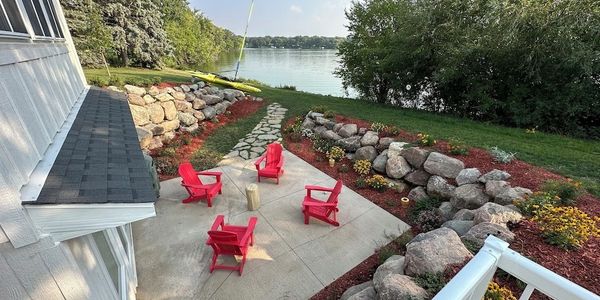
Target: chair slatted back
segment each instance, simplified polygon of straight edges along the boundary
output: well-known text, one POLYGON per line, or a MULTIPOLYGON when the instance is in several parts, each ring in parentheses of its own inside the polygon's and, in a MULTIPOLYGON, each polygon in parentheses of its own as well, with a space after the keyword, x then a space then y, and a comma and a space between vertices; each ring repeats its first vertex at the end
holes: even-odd
POLYGON ((191 163, 188 162, 180 164, 178 171, 183 183, 185 184, 194 185, 203 185, 203 184, 193 167, 191 163))
POLYGON ((228 254, 239 255, 243 255, 242 250, 238 240, 238 236, 236 233, 227 231, 211 231, 213 230, 207 232, 210 237, 214 246, 218 248, 222 253, 228 254))
POLYGON ((337 203, 338 201, 338 197, 341 192, 341 191, 343 184, 342 180, 338 180, 333 190, 330 194, 327 201, 329 203, 337 203))
POLYGON ((282 154, 282 148, 281 144, 277 143, 272 143, 267 146, 266 155, 266 161, 265 166, 268 168, 275 168, 279 162, 281 158, 282 154))

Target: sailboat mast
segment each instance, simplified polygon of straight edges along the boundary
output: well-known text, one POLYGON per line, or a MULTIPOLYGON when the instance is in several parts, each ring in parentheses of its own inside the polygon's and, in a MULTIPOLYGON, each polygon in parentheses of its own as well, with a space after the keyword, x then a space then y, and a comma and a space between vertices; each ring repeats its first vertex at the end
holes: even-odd
POLYGON ((237 80, 237 77, 239 69, 241 59, 243 54, 243 50, 245 45, 245 42, 249 24, 253 10, 254 4, 254 0, 252 0, 247 21, 243 38, 241 46, 240 52, 237 63, 236 70, 234 78, 234 81, 237 80))

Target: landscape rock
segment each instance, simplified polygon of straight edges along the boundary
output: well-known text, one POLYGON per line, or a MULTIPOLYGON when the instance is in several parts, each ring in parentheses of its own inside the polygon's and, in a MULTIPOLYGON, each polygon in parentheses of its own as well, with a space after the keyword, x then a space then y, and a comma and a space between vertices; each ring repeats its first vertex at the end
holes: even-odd
POLYGON ((203 109, 202 108, 202 113, 203 113, 206 119, 213 119, 216 115, 217 112, 216 112, 215 108, 211 107, 212 106, 208 106, 203 109))
POLYGON ((489 180, 504 181, 508 180, 511 176, 509 173, 499 170, 495 169, 480 177, 479 180, 480 182, 485 183, 489 180))
POLYGON ((148 94, 152 96, 155 96, 159 94, 160 93, 160 89, 156 86, 151 86, 148 90, 148 94))
POLYGON ((386 163, 386 173, 389 178, 399 179, 403 177, 411 171, 411 167, 405 159, 401 156, 389 157, 389 150, 388 153, 388 159, 386 163))
POLYGON ((174 120, 166 121, 160 124, 160 125, 164 130, 165 134, 170 131, 173 131, 179 128, 180 124, 180 121, 177 119, 174 120))
POLYGON ((398 180, 387 178, 386 179, 388 183, 388 187, 392 190, 394 190, 400 193, 405 192, 403 191, 409 188, 409 185, 405 183, 405 182, 401 180, 398 180))
POLYGON ((194 99, 192 103, 193 109, 198 110, 204 109, 206 106, 206 102, 204 100, 198 99, 194 99))
POLYGON ((485 240, 489 235, 493 235, 509 243, 513 242, 515 234, 502 225, 496 224, 494 223, 485 222, 474 225, 462 238, 464 240, 470 241, 474 243, 478 246, 483 246, 485 240))
POLYGON ((373 276, 373 285, 377 285, 381 284, 384 278, 388 275, 393 274, 397 274, 404 275, 404 270, 405 260, 404 256, 398 255, 394 255, 389 257, 386 261, 377 268, 373 276))
POLYGON ((427 185, 427 193, 432 196, 436 196, 445 199, 449 199, 453 196, 456 187, 450 184, 442 177, 434 175, 429 178, 427 185))
POLYGON ((134 94, 128 94, 128 99, 129 103, 134 105, 143 106, 146 104, 144 100, 140 95, 134 94))
POLYGON ((406 261, 405 273, 409 275, 419 275, 427 273, 434 273, 443 272, 450 265, 461 263, 467 258, 473 257, 472 255, 464 245, 455 231, 448 228, 439 228, 428 232, 417 235, 411 242, 406 245, 407 248, 405 257, 406 261))
POLYGON ((166 93, 161 93, 155 96, 154 97, 154 98, 161 102, 170 101, 174 100, 174 99, 170 94, 166 93))
POLYGON ((143 99, 146 105, 149 104, 153 103, 157 101, 152 95, 148 94, 144 96, 143 95, 143 99))
POLYGON ((460 171, 456 178, 456 182, 459 186, 461 185, 475 183, 477 182, 479 177, 481 176, 481 172, 476 168, 467 168, 460 171))
POLYGON ((379 141, 379 137, 377 133, 373 131, 367 131, 363 136, 361 139, 361 145, 364 146, 373 146, 377 145, 378 141, 379 141))
POLYGON ((206 119, 206 118, 203 112, 201 111, 195 111, 194 113, 193 111, 193 115, 198 121, 202 121, 206 119))
POLYGON ((474 212, 473 210, 465 209, 461 209, 457 212, 456 212, 453 218, 455 220, 472 221, 474 218, 474 212))
POLYGON ((186 97, 185 93, 180 91, 176 91, 171 93, 172 97, 176 100, 185 100, 186 98, 186 97))
POLYGON ((180 87, 183 91, 184 92, 190 92, 191 88, 190 90, 190 86, 186 85, 182 85, 184 84, 180 85, 180 87))
POLYGON ((134 94, 140 96, 144 96, 142 95, 146 94, 146 90, 144 88, 126 84, 125 86, 124 84, 124 88, 128 94, 134 94))
POLYGON ((449 220, 442 224, 442 228, 443 227, 449 228, 453 230, 457 233, 457 235, 461 236, 465 234, 469 231, 470 228, 474 226, 474 222, 472 221, 456 220, 449 220))
POLYGON ((479 208, 490 200, 490 197, 484 193, 481 184, 466 184, 460 186, 455 189, 453 197, 451 198, 451 202, 454 207, 458 209, 466 208, 471 209, 479 208))
POLYGON ((325 125, 325 123, 329 121, 329 120, 321 116, 314 118, 315 123, 319 125, 325 125))
POLYGON ((308 113, 308 116, 313 119, 315 119, 319 117, 324 117, 324 114, 322 113, 316 112, 312 112, 312 111, 308 113))
POLYGON ((153 137, 147 146, 148 149, 151 150, 163 147, 162 139, 160 136, 157 136, 153 137))
POLYGON ((427 159, 423 165, 425 170, 430 173, 436 175, 449 178, 456 178, 460 172, 460 171, 464 169, 464 163, 459 160, 437 152, 433 152, 429 154, 427 159))
POLYGON ((213 106, 217 114, 223 114, 226 110, 227 107, 226 106, 223 101, 213 106))
POLYGON ((513 200, 521 199, 527 195, 531 194, 532 192, 531 190, 524 188, 520 187, 516 187, 514 188, 510 188, 506 189, 501 192, 494 198, 494 202, 495 202, 501 205, 506 205, 513 204, 513 200))
POLYGON ((477 224, 485 222, 500 224, 505 224, 508 222, 516 222, 520 221, 523 217, 520 213, 512 209, 492 202, 488 202, 478 209, 474 210, 474 223, 477 224))
POLYGON ((313 128, 313 130, 315 134, 315 135, 320 136, 322 137, 325 131, 326 132, 327 130, 328 129, 323 126, 317 126, 313 128))
POLYGON ((429 197, 424 188, 425 187, 419 186, 414 188, 409 192, 409 193, 407 197, 412 201, 420 201, 428 199, 429 197))
POLYGON ((135 105, 129 105, 133 120, 135 125, 140 126, 146 125, 146 124, 150 123, 149 113, 148 112, 147 108, 141 106, 135 105))
POLYGON ((485 193, 491 197, 495 197, 506 190, 511 188, 509 183, 505 181, 499 180, 487 180, 485 184, 485 193))
POLYGON ((161 137, 163 143, 167 143, 176 137, 176 135, 174 131, 167 131, 169 132, 165 132, 161 137))
POLYGON ((177 118, 177 110, 173 101, 167 101, 169 102, 164 102, 160 103, 164 111, 164 118, 168 120, 175 120, 173 119, 177 118))
POLYGON ((173 102, 177 111, 184 112, 186 112, 193 109, 193 104, 189 102, 185 101, 178 100, 174 100, 173 102))
POLYGON ((375 159, 372 164, 372 168, 376 171, 380 173, 385 173, 386 165, 388 158, 387 154, 388 150, 386 149, 378 155, 375 159))
POLYGON ((310 129, 314 128, 316 124, 315 123, 312 119, 308 118, 305 118, 302 124, 302 128, 309 129, 310 129))
POLYGON ((400 142, 391 142, 388 148, 388 157, 393 157, 400 156, 400 154, 404 148, 407 144, 408 143, 400 142))
POLYGON ((375 148, 372 146, 366 146, 360 148, 356 150, 354 158, 356 160, 367 160, 371 162, 375 160, 377 156, 377 152, 375 148))
POLYGON ((357 285, 355 285, 347 289, 341 296, 339 300, 347 300, 352 296, 370 287, 373 287, 373 283, 372 281, 368 281, 357 285))
POLYGON ((419 169, 411 172, 404 177, 404 180, 415 185, 424 186, 426 186, 431 174, 421 169, 419 169))
POLYGON ((452 219, 453 216, 456 211, 455 210, 455 209, 449 201, 444 201, 446 202, 442 202, 438 208, 436 208, 436 212, 446 221, 452 219))
POLYGON ((207 105, 213 105, 222 101, 223 100, 221 97, 214 95, 203 95, 202 94, 201 99, 204 100, 207 105))
POLYGON ((190 113, 178 112, 178 118, 181 123, 184 126, 190 126, 196 123, 197 123, 198 120, 190 113))
POLYGON ((199 126, 198 123, 195 123, 189 126, 181 126, 179 130, 183 132, 187 132, 190 133, 195 131, 198 130, 199 126))
MULTIPOLYGON (((358 130, 358 128, 356 124, 346 124, 342 126, 338 132, 339 135, 345 138, 348 138, 353 136, 357 134, 358 130)), ((359 145, 360 143, 360 136, 359 138, 359 145)))
POLYGON ((353 137, 344 138, 338 141, 339 145, 347 151, 352 152, 353 152, 357 151, 360 147, 360 136, 351 136, 353 137))
POLYGON ((341 123, 336 123, 332 129, 333 131, 337 133, 343 126, 345 124, 341 123))
POLYGON ((379 300, 423 300, 428 299, 428 295, 425 289, 416 284, 411 277, 405 275, 395 274, 390 274, 383 279, 379 285, 374 285, 377 292, 377 296, 379 300))
POLYGON ((361 136, 365 134, 367 132, 367 128, 362 127, 358 129, 358 135, 362 135, 361 136))
POLYGON ((337 141, 341 139, 342 137, 340 136, 332 130, 325 130, 321 135, 323 138, 332 140, 337 141))
POLYGON ((349 298, 348 300, 375 300, 377 299, 377 295, 376 291, 373 286, 371 286, 357 293, 349 298))
POLYGON ((396 139, 389 137, 384 137, 379 139, 379 143, 377 147, 380 150, 388 149, 391 143, 396 141, 394 140, 396 139))
POLYGON ((324 125, 327 129, 332 130, 335 125, 335 122, 331 121, 329 121, 329 120, 325 122, 324 125))
POLYGON ((147 148, 151 141, 153 137, 153 133, 149 130, 145 128, 136 126, 136 131, 138 136, 138 140, 140 143, 141 148, 143 149, 147 148))
POLYGON ((147 109, 152 123, 157 124, 161 123, 164 119, 165 116, 163 107, 158 103, 153 103, 151 104, 146 106, 147 109))
POLYGON ((400 155, 404 157, 414 168, 421 168, 424 163, 427 159, 429 155, 430 151, 417 147, 409 147, 411 148, 402 149, 400 153, 400 155))

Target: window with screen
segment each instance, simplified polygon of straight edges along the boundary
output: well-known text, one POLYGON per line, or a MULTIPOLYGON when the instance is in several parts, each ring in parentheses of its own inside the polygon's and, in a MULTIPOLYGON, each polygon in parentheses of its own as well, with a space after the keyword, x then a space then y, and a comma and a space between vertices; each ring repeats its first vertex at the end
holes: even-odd
POLYGON ((54 37, 59 38, 63 38, 62 29, 61 29, 59 21, 57 17, 55 8, 52 0, 39 0, 43 2, 46 11, 52 28, 54 33, 54 37))
POLYGON ((13 33, 28 33, 25 26, 17 4, 15 0, 0 0, 0 31, 8 32, 13 33))

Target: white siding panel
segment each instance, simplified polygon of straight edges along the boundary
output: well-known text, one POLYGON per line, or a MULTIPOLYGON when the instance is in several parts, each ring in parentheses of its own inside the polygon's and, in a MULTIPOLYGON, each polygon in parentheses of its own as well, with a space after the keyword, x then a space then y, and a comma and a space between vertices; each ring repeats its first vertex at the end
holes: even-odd
POLYGON ((20 255, 20 253, 15 253, 13 254, 5 254, 6 259, 22 285, 32 299, 49 299, 64 299, 60 290, 39 254, 35 254, 27 256, 20 255))
POLYGON ((3 257, 1 252, 0 255, 0 294, 2 297, 2 299, 12 300, 31 299, 21 284, 4 257, 3 257))
POLYGON ((40 254, 53 277, 55 282, 59 287, 65 299, 87 299, 91 298, 90 288, 81 275, 81 272, 75 260, 72 256, 68 247, 63 243, 61 243, 41 253, 40 254))
MULTIPOLYGON (((64 92, 65 87, 60 83, 59 79, 56 74, 56 66, 52 66, 50 62, 54 60, 55 57, 48 57, 50 58, 41 60, 41 63, 37 64, 45 78, 47 85, 48 90, 52 92, 53 97, 51 99, 55 106, 62 114, 62 116, 66 116, 70 110, 71 104, 66 93, 64 92)), ((60 119, 64 122, 64 118, 60 119)))
POLYGON ((32 63, 25 62, 15 65, 24 81, 24 85, 26 85, 28 90, 31 94, 33 102, 33 106, 38 110, 43 123, 48 129, 50 136, 53 137, 56 130, 59 126, 59 122, 60 118, 57 113, 55 108, 49 100, 45 88, 45 84, 39 80, 41 80, 40 75, 37 75, 32 63))

